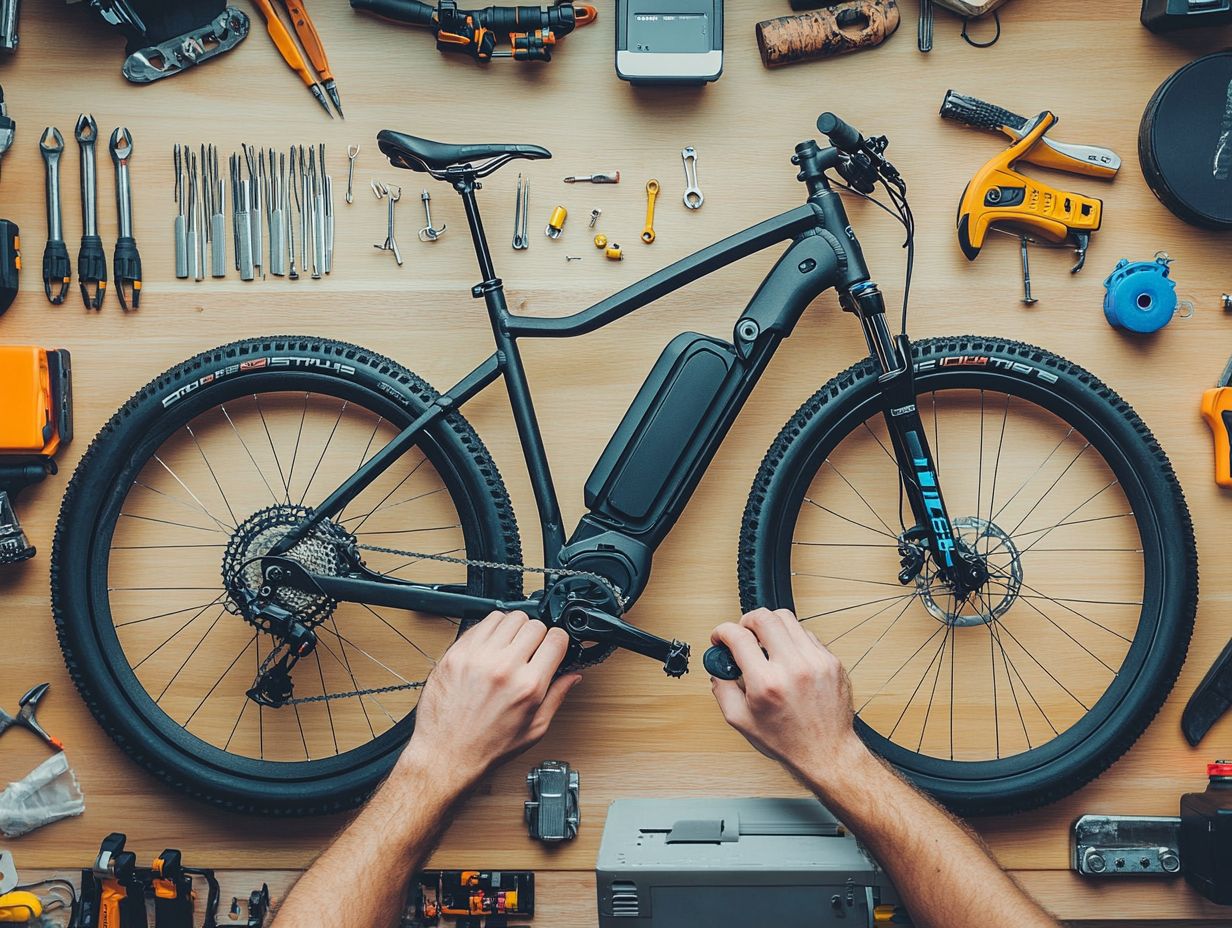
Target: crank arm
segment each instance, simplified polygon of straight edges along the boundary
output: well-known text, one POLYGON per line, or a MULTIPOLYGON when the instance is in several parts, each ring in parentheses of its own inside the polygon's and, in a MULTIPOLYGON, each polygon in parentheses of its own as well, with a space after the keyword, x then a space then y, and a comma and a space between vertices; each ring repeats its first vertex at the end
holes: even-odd
POLYGON ((688 672, 690 649, 688 645, 676 640, 668 640, 652 634, 624 621, 620 618, 587 606, 569 606, 563 613, 561 621, 566 632, 576 641, 613 645, 661 661, 666 674, 678 678, 688 672))
POLYGON ((533 618, 540 618, 540 603, 534 600, 506 601, 459 592, 454 584, 419 584, 385 576, 363 569, 346 576, 329 576, 311 573, 296 561, 281 557, 264 557, 262 561, 262 573, 268 582, 276 586, 287 586, 342 602, 351 602, 390 607, 461 619, 480 619, 494 611, 521 611, 533 618), (278 571, 272 576, 270 570, 278 571))

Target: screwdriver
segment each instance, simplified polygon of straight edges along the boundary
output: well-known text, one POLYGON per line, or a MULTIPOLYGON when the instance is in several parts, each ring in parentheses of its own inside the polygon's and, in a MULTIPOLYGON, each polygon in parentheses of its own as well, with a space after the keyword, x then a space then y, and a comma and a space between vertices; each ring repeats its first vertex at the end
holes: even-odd
POLYGON ((267 31, 287 64, 296 72, 325 111, 333 119, 333 114, 321 85, 317 81, 305 62, 293 38, 281 21, 269 0, 254 0, 255 5, 260 9, 267 22, 267 31))
POLYGON ((570 184, 577 183, 608 184, 615 184, 620 182, 620 171, 613 172, 598 173, 587 175, 578 175, 565 177, 563 181, 570 184))

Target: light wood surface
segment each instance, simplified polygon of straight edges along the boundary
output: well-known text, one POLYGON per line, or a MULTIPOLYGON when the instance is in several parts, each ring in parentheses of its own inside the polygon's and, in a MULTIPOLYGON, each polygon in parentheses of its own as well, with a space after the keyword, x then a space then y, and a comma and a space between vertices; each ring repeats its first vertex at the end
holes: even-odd
MULTIPOLYGON (((72 868, 88 863, 106 832, 124 830, 142 858, 174 845, 194 864, 224 868, 298 868, 307 863, 342 820, 275 822, 234 817, 184 799, 141 771, 96 727, 65 675, 48 611, 47 559, 60 493, 98 426, 138 387, 182 358, 241 336, 291 332, 342 338, 389 354, 443 389, 490 351, 487 319, 467 290, 477 278, 460 208, 449 189, 433 185, 433 217, 450 228, 435 245, 418 243, 420 178, 383 166, 373 135, 385 126, 450 141, 508 140, 545 144, 556 159, 523 168, 532 184, 529 251, 510 252, 515 167, 486 181, 481 201, 500 273, 518 310, 549 315, 573 311, 704 245, 801 202, 788 157, 826 108, 892 140, 890 155, 909 181, 920 233, 911 330, 916 337, 973 332, 1020 338, 1055 350, 1104 378, 1139 410, 1175 463, 1195 517, 1205 594, 1189 660, 1163 712, 1140 742, 1100 780, 1046 810, 975 823, 1000 860, 1054 911, 1069 919, 1217 918, 1222 914, 1177 884, 1095 888, 1067 873, 1069 823, 1081 812, 1175 814, 1180 793, 1203 788, 1205 762, 1232 748, 1232 718, 1222 720, 1197 751, 1185 746, 1177 724, 1184 701, 1229 636, 1224 497, 1212 483, 1210 437, 1197 412, 1198 393, 1215 381, 1232 347, 1218 297, 1228 286, 1227 239, 1187 227, 1156 203, 1137 169, 1136 138, 1142 108, 1159 83, 1186 61, 1227 44, 1226 29, 1159 39, 1138 25, 1136 1, 1019 0, 1003 10, 1004 38, 983 52, 960 42, 958 20, 938 13, 936 50, 925 58, 914 49, 915 4, 906 4, 903 29, 880 50, 767 72, 755 52, 753 22, 786 11, 743 0, 727 3, 726 73, 707 89, 633 89, 612 73, 612 12, 561 42, 551 65, 479 65, 437 55, 429 35, 353 15, 344 3, 318 4, 313 12, 338 78, 349 120, 328 122, 254 21, 254 34, 237 52, 194 72, 143 89, 123 83, 120 38, 49 1, 25 4, 21 50, 0 72, 19 141, 3 161, 2 214, 22 225, 26 263, 21 296, 0 323, 0 339, 67 347, 74 353, 78 438, 60 459, 62 474, 21 497, 18 509, 40 557, 0 578, 4 609, 0 704, 11 710, 28 684, 53 682, 39 718, 66 743, 87 795, 87 814, 10 843, 20 867, 72 868), (181 282, 172 277, 172 145, 177 142, 237 147, 326 141, 338 193, 336 270, 327 281, 181 282), (1126 161, 1115 183, 1064 176, 1057 183, 1105 198, 1106 212, 1084 273, 1070 277, 1070 253, 1037 249, 1032 260, 1038 306, 1021 307, 1017 249, 1011 240, 995 240, 972 266, 956 248, 952 216, 963 184, 1003 142, 941 122, 936 107, 951 86, 1025 114, 1052 107, 1062 118, 1057 138, 1112 146, 1126 161), (144 259, 146 284, 141 312, 123 316, 112 294, 102 314, 86 314, 76 297, 54 309, 42 297, 39 267, 45 231, 38 133, 57 124, 68 140, 64 174, 66 240, 74 257, 81 228, 73 124, 81 111, 92 111, 104 136, 121 123, 133 130, 136 233, 144 259), (1102 279, 1118 258, 1146 259, 1162 248, 1175 258, 1174 275, 1197 314, 1148 339, 1119 336, 1102 320, 1102 279), (406 185, 398 216, 405 268, 371 246, 385 236, 384 208, 367 189, 373 177, 406 185), (683 209, 680 149, 695 146, 706 204, 698 214, 683 209), (603 261, 590 244, 587 216, 601 207, 601 228, 627 251, 621 264, 603 261), (662 182, 654 246, 640 244, 646 177, 662 182), (619 187, 564 186, 562 175, 619 168, 625 177, 619 187), (538 231, 557 202, 572 213, 562 242, 550 243, 538 231), (347 144, 361 143, 354 205, 342 204, 347 144)), ((722 724, 702 673, 670 682, 648 661, 622 654, 588 675, 540 749, 499 773, 453 822, 433 864, 532 868, 545 873, 541 926, 594 924, 592 869, 607 804, 621 796, 796 794, 797 785, 722 724), (527 840, 521 818, 524 770, 538 757, 564 757, 583 772, 582 834, 567 847, 547 851, 527 840)), ((631 617, 654 631, 701 643, 714 623, 738 614, 734 564, 739 517, 757 464, 783 422, 820 384, 863 354, 861 334, 829 294, 818 301, 776 360, 656 561, 655 578, 631 617)), ((623 323, 579 341, 526 343, 525 354, 567 522, 577 518, 589 469, 664 342, 686 328, 723 336, 773 257, 764 254, 702 282, 623 323)), ((538 551, 532 501, 504 398, 492 390, 465 410, 501 466, 519 514, 526 552, 538 551)), ((854 202, 848 208, 892 305, 901 292, 901 233, 882 213, 854 202)), ((0 777, 18 778, 42 758, 41 746, 17 731, 5 736, 0 777)), ((99 158, 101 230, 109 255, 116 235, 112 167, 104 149, 99 158)))

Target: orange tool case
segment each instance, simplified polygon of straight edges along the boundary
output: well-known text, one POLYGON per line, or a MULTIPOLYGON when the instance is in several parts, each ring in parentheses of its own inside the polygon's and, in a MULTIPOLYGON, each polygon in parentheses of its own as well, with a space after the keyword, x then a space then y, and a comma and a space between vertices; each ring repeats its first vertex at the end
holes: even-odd
POLYGON ((45 349, 35 346, 0 346, 0 456, 51 457, 72 438, 71 358, 66 349, 45 349))

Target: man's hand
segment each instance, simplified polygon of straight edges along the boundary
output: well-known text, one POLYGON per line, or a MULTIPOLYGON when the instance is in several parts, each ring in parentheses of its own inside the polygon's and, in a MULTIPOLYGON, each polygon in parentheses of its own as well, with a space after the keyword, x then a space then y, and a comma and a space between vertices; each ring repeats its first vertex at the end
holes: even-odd
POLYGON ((579 673, 553 678, 567 651, 568 635, 520 612, 493 613, 462 635, 448 650, 430 674, 418 704, 414 734, 398 765, 443 770, 472 786, 488 772, 541 739, 568 692, 582 679, 579 673))
POLYGON ((867 752, 853 729, 853 709, 849 680, 839 660, 788 611, 760 609, 743 616, 739 624, 725 623, 713 630, 711 641, 729 647, 742 672, 742 681, 712 680, 712 689, 727 722, 763 754, 780 761, 799 776, 806 771, 814 777, 867 752))

